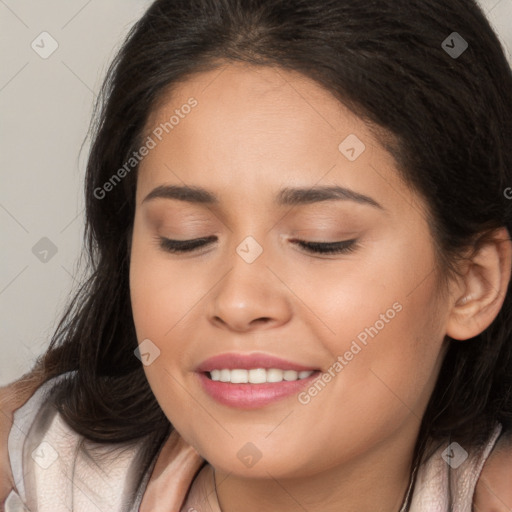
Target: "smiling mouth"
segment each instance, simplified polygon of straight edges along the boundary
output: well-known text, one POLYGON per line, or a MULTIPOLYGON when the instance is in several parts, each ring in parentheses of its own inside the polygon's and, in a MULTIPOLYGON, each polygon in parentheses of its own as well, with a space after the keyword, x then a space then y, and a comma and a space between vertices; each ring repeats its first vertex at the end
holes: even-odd
POLYGON ((264 369, 266 368, 256 368, 252 369, 213 369, 205 374, 210 380, 234 384, 254 384, 277 383, 285 381, 290 382, 306 379, 316 373, 320 373, 320 370, 308 370, 304 371, 288 370, 284 370, 276 368, 264 369))

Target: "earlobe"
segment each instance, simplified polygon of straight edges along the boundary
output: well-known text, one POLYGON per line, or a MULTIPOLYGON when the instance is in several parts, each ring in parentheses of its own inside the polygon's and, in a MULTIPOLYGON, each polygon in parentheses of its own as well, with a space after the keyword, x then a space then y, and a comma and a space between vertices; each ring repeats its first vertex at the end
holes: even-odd
POLYGON ((451 310, 447 322, 446 334, 453 339, 466 340, 476 336, 485 330, 494 320, 502 307, 507 291, 511 275, 512 255, 512 243, 507 229, 503 227, 493 232, 492 237, 487 238, 469 261, 458 294, 453 296, 451 310), (463 294, 459 293, 462 288, 463 294))

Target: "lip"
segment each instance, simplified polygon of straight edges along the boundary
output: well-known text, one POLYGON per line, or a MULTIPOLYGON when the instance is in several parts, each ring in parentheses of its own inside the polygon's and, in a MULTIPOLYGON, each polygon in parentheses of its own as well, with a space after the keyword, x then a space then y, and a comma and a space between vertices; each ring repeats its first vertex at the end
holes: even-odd
POLYGON ((321 369, 300 364, 268 354, 260 353, 245 354, 235 353, 225 353, 205 359, 196 369, 196 375, 203 390, 212 398, 221 404, 240 409, 251 409, 260 408, 277 401, 298 393, 320 375, 321 369), (307 378, 293 381, 284 381, 273 383, 245 384, 233 384, 228 382, 214 381, 207 376, 207 372, 216 369, 253 369, 255 368, 291 370, 299 371, 313 371, 314 373, 307 378))
POLYGON ((195 372, 209 372, 215 369, 248 369, 261 368, 268 369, 275 368, 284 370, 307 371, 319 370, 319 368, 310 366, 306 366, 268 354, 260 353, 245 354, 237 353, 226 353, 211 357, 205 360, 196 368, 195 372))
POLYGON ((196 374, 204 391, 212 398, 221 404, 235 408, 242 409, 253 409, 260 408, 277 401, 298 393, 306 387, 310 385, 322 372, 316 371, 311 375, 304 379, 293 381, 283 381, 275 383, 245 384, 235 384, 211 380, 204 371, 196 374))

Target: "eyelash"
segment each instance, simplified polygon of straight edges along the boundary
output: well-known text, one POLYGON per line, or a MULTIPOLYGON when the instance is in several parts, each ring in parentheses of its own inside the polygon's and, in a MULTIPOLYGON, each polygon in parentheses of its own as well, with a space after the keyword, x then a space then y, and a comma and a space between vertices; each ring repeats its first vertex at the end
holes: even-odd
MULTIPOLYGON (((315 254, 347 254, 356 250, 358 246, 356 239, 342 241, 329 243, 313 242, 308 242, 301 240, 293 240, 293 242, 305 249, 308 252, 315 254)), ((179 241, 170 239, 163 237, 157 237, 160 247, 167 252, 174 253, 182 253, 191 252, 205 245, 216 237, 210 237, 179 241)))

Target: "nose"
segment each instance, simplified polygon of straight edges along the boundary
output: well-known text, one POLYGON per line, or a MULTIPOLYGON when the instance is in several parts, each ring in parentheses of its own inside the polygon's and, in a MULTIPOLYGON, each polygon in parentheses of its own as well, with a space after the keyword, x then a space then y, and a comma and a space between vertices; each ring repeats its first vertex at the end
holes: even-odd
POLYGON ((284 324, 290 320, 292 310, 290 292, 276 274, 276 269, 270 269, 267 265, 266 251, 264 250, 257 259, 249 263, 235 251, 228 260, 229 270, 215 287, 210 295, 209 313, 210 321, 216 326, 240 332, 277 327, 284 324))

